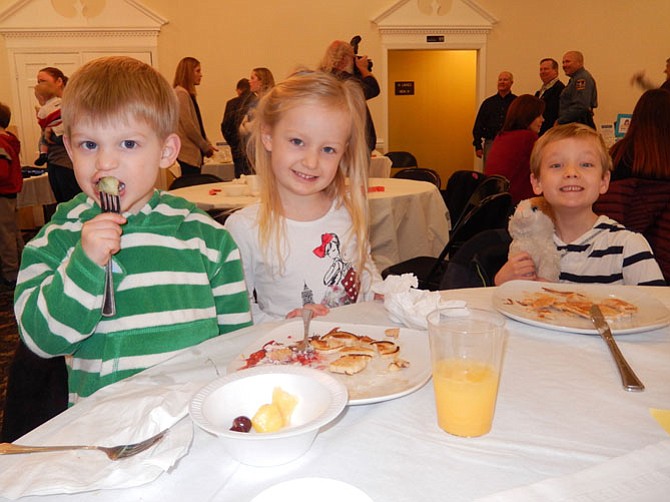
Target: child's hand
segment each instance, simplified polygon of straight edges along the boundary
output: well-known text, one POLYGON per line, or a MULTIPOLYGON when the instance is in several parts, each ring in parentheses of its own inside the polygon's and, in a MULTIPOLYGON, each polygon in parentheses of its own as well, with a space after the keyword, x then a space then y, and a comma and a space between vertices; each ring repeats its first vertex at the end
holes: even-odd
POLYGON ((503 265, 494 278, 495 285, 498 286, 510 280, 537 280, 537 277, 534 263, 530 255, 526 252, 521 252, 510 257, 507 262, 503 265))
POLYGON ((101 266, 105 266, 113 254, 117 253, 120 249, 120 243, 122 232, 121 225, 126 224, 126 218, 120 214, 112 213, 102 213, 84 224, 82 228, 81 238, 83 250, 92 261, 101 266))
POLYGON ((314 314, 314 317, 320 316, 324 316, 329 313, 329 308, 324 305, 320 304, 307 304, 303 306, 305 307, 295 309, 291 311, 286 315, 286 319, 289 319, 297 317, 301 317, 303 308, 312 310, 314 314))

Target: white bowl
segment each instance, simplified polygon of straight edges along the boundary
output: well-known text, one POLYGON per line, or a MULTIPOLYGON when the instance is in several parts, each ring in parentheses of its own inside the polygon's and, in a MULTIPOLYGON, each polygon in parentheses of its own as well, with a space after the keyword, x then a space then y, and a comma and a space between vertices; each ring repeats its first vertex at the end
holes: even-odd
POLYGON ((223 446, 232 457, 244 464, 256 466, 269 466, 285 464, 301 456, 309 450, 320 428, 333 420, 342 412, 348 401, 348 395, 346 387, 330 375, 318 370, 297 366, 260 366, 236 372, 215 380, 196 393, 190 404, 190 414, 194 422, 203 429, 219 437, 223 446), (229 430, 235 417, 243 415, 252 418, 261 405, 272 402, 272 392, 276 386, 298 398, 298 403, 292 415, 290 425, 275 433, 237 432, 229 430))

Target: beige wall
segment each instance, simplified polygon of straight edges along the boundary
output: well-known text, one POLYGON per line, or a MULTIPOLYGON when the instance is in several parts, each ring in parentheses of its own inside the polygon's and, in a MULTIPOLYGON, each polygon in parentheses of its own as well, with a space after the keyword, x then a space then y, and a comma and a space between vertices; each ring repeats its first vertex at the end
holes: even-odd
MULTIPOLYGON (((340 0, 336 1, 293 0, 285 2, 274 0, 189 0, 142 0, 145 5, 170 21, 163 29, 159 38, 159 68, 170 81, 178 59, 187 55, 195 56, 203 62, 204 78, 199 90, 199 98, 208 134, 213 140, 220 140, 219 125, 225 101, 232 97, 235 81, 256 66, 268 66, 279 79, 298 65, 315 66, 327 44, 334 38, 347 39, 356 34, 363 35, 361 49, 376 61, 375 72, 381 72, 382 50, 380 38, 370 20, 394 4, 394 0, 340 0)), ((494 93, 497 73, 504 68, 515 74, 514 92, 534 92, 538 86, 537 66, 540 58, 550 56, 559 59, 566 50, 577 49, 584 51, 587 67, 597 79, 600 96, 600 107, 595 115, 598 122, 613 121, 618 113, 631 111, 641 91, 630 87, 628 81, 634 71, 644 68, 655 81, 662 82, 665 59, 670 57, 670 45, 667 38, 667 21, 670 17, 670 3, 666 0, 570 0, 542 2, 531 0, 477 0, 478 4, 500 20, 489 36, 486 83, 487 95, 494 93)), ((383 131, 382 96, 368 102, 379 129, 383 131)), ((0 38, 0 75, 8 76, 8 63, 3 42, 0 38)), ((0 80, 0 101, 11 102, 10 82, 0 80)), ((14 4, 14 0, 0 0, 0 11, 14 4)))

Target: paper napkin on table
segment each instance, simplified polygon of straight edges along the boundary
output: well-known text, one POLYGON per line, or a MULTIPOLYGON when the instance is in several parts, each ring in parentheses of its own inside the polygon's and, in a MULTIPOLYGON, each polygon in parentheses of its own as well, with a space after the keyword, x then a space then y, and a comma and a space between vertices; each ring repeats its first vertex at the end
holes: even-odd
POLYGON ((397 276, 389 276, 375 288, 375 292, 384 295, 384 304, 391 320, 413 329, 427 329, 427 315, 439 308, 461 308, 466 306, 466 302, 457 300, 444 300, 439 292, 416 289, 418 281, 415 275, 410 273, 397 276))
POLYGON ((190 399, 203 383, 192 383, 161 386, 153 382, 123 381, 100 390, 94 399, 86 399, 76 404, 78 413, 68 410, 45 426, 35 430, 18 440, 16 444, 37 445, 90 445, 113 446, 138 442, 168 428, 169 432, 157 445, 135 456, 112 462, 103 452, 85 450, 0 456, 0 496, 12 499, 24 496, 82 492, 101 489, 134 487, 152 481, 175 464, 177 460, 186 454, 193 438, 193 426, 190 420, 181 420, 187 415, 190 399))

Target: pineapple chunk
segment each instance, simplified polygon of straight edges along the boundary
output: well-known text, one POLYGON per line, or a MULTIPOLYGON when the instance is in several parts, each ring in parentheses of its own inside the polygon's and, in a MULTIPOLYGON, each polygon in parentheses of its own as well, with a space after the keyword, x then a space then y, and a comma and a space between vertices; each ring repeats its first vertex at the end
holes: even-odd
POLYGON ((269 433, 276 432, 290 424, 291 416, 298 402, 298 398, 286 392, 279 387, 275 387, 272 396, 272 403, 262 405, 251 420, 254 431, 261 433, 269 433))
POLYGON ((298 402, 298 398, 286 392, 279 387, 276 387, 273 392, 272 403, 278 407, 283 418, 285 425, 289 425, 292 414, 298 402))
POLYGON ((263 404, 258 410, 252 419, 252 425, 255 431, 261 433, 270 433, 279 431, 285 424, 280 410, 278 406, 273 403, 271 404, 263 404))

